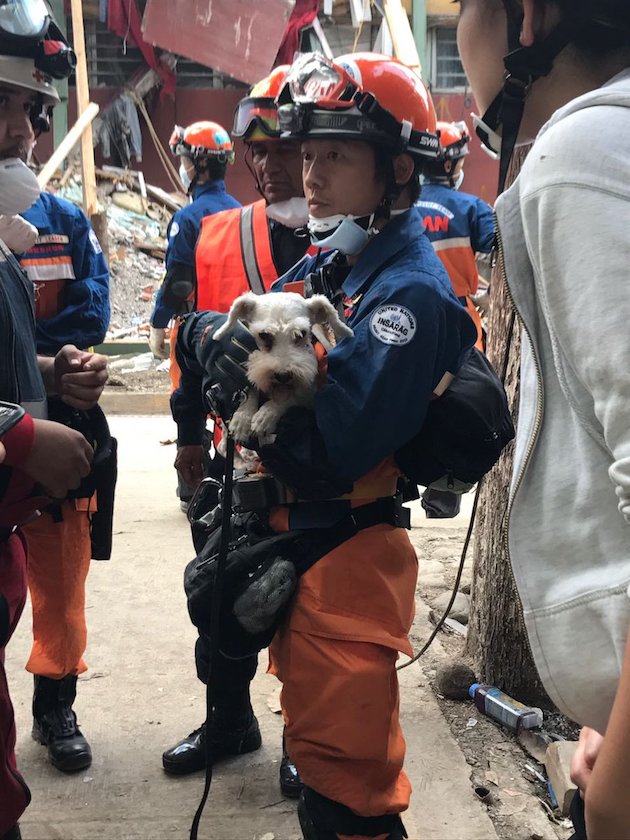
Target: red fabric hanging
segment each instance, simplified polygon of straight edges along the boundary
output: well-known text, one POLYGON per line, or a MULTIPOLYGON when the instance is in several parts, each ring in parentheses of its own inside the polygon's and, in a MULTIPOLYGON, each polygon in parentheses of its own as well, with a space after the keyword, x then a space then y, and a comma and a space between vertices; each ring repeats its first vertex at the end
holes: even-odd
POLYGON ((284 64, 291 64, 295 54, 299 47, 300 37, 300 33, 302 29, 310 25, 317 16, 320 4, 320 0, 297 0, 288 22, 273 67, 284 64))
POLYGON ((141 24, 141 17, 138 11, 135 0, 108 0, 107 21, 107 28, 119 37, 136 46, 141 52, 148 66, 152 68, 159 75, 162 85, 162 94, 173 97, 175 89, 175 74, 170 68, 160 61, 153 47, 143 39, 141 24))

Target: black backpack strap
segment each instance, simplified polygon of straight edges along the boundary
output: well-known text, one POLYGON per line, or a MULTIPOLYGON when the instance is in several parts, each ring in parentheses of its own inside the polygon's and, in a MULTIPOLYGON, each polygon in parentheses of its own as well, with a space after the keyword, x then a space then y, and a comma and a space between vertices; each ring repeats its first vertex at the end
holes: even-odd
POLYGON ((241 209, 239 220, 240 241, 244 267, 248 283, 252 292, 260 295, 265 294, 266 290, 258 262, 256 253, 254 229, 254 206, 250 205, 241 209))

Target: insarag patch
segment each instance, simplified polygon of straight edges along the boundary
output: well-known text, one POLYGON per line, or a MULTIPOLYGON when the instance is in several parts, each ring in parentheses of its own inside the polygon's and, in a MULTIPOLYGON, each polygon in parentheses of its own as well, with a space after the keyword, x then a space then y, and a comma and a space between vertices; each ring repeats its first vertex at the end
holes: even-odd
POLYGON ((417 326, 416 319, 408 309, 395 304, 390 304, 379 307, 370 317, 370 329, 373 335, 384 344, 397 345, 403 345, 409 343, 415 334, 417 326))

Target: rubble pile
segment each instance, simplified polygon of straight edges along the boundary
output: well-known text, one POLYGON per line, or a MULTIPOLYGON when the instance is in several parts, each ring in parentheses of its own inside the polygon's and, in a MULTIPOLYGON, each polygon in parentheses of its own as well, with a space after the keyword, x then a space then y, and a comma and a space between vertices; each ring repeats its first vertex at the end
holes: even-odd
MULTIPOLYGON (((151 187, 152 199, 138 193, 140 188, 136 173, 117 170, 110 166, 107 171, 97 170, 99 209, 106 213, 108 233, 108 257, 110 272, 111 318, 106 340, 147 338, 149 328, 149 321, 155 294, 164 277, 164 258, 166 247, 166 229, 175 208, 182 202, 183 196, 164 195, 162 200, 157 189, 151 187)), ((54 187, 56 194, 78 205, 82 202, 81 174, 74 172, 54 187)))

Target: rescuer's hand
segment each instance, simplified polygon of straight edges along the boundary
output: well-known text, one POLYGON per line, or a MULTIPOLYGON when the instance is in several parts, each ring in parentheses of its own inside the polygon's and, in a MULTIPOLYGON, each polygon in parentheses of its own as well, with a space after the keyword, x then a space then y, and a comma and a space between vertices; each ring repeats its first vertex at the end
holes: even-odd
POLYGON ((44 420, 34 420, 34 442, 28 457, 21 468, 54 499, 65 498, 69 490, 75 489, 90 472, 94 453, 92 448, 81 433, 61 423, 44 420))
POLYGON ((239 321, 232 330, 226 333, 216 340, 216 352, 210 353, 207 369, 208 379, 211 387, 206 393, 206 398, 213 414, 229 421, 242 400, 243 395, 250 384, 247 375, 247 363, 250 355, 257 347, 254 335, 239 321))
POLYGON ((151 326, 150 329, 148 342, 151 351, 154 357, 160 359, 165 359, 169 357, 169 353, 165 346, 165 329, 161 328, 155 328, 151 326))
POLYGON ((98 401, 108 378, 107 365, 107 358, 102 355, 80 350, 72 345, 65 345, 57 354, 54 360, 54 379, 55 391, 67 405, 80 410, 86 410, 92 408, 98 401))
POLYGON ((203 447, 200 445, 187 445, 178 447, 174 465, 185 483, 195 490, 203 477, 203 447))

